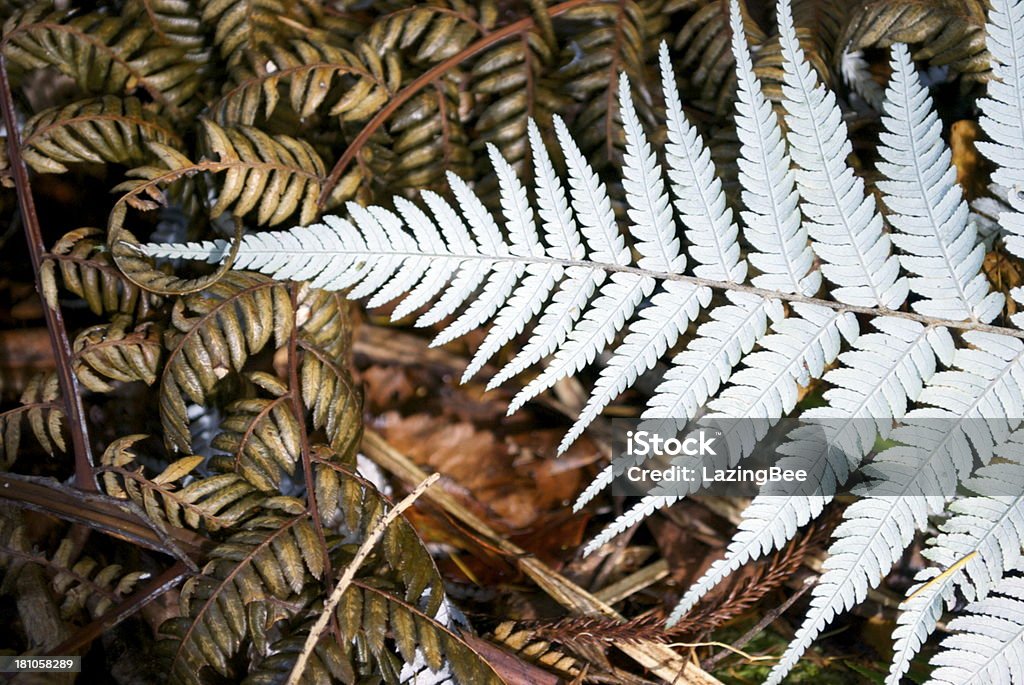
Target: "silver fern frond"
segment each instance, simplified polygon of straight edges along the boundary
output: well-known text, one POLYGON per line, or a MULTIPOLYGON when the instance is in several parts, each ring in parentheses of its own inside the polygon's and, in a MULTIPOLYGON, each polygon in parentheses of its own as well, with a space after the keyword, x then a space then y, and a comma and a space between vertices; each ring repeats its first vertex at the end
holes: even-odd
MULTIPOLYGON (((981 99, 978 103, 983 115, 980 120, 981 127, 991 140, 977 143, 978 150, 997 165, 991 180, 1007 189, 1011 210, 999 213, 999 226, 1009 234, 1004 240, 1007 250, 1018 256, 1024 255, 1024 199, 1020 196, 1024 188, 1024 160, 1019 153, 1024 147, 1024 5, 1016 0, 992 0, 989 20, 986 26, 986 45, 992 57, 993 79, 988 82, 988 97, 981 99)), ((1017 302, 1024 301, 1024 290, 1016 288, 1010 293, 1017 302)), ((1018 314, 1011 318, 1018 327, 1024 325, 1024 315, 1018 314)))
POLYGON ((928 542, 929 546, 922 554, 936 565, 923 570, 918 575, 919 584, 910 589, 907 600, 902 604, 897 628, 894 632, 894 654, 887 682, 896 685, 907 671, 923 643, 935 629, 944 610, 953 606, 957 589, 970 601, 984 599, 1009 571, 1021 569, 1024 537, 1024 432, 1017 429, 995 454, 1004 461, 979 468, 963 485, 975 495, 958 498, 947 509, 951 517, 940 525, 940 534, 928 542))
POLYGON ((991 597, 968 604, 964 613, 949 622, 948 629, 958 632, 942 641, 943 649, 930 661, 935 668, 927 685, 1007 685, 1021 681, 1021 665, 1024 661, 1024 578, 1008 577, 1001 581, 991 597))
POLYGON ((968 206, 956 181, 956 169, 951 163, 951 153, 941 139, 941 123, 931 106, 930 99, 913 66, 906 45, 897 44, 892 47, 892 77, 886 93, 883 121, 886 131, 881 136, 879 171, 887 178, 877 184, 890 211, 888 218, 895 231, 892 238, 902 252, 900 264, 917 278, 910 279, 910 289, 924 298, 912 304, 914 310, 929 316, 990 322, 1003 310, 1004 298, 1000 293, 989 293, 988 281, 979 270, 985 255, 985 246, 978 242, 975 228, 968 220, 968 206))
MULTIPOLYGON (((937 658, 936 683, 979 677, 1009 683, 1010 656, 1021 654, 1019 623, 983 612, 1024 601, 1009 573, 1021 567, 1022 495, 1006 489, 1006 481, 1023 478, 1024 332, 991 325, 1003 310, 1004 297, 991 291, 980 266, 986 252, 971 221, 930 99, 904 45, 892 47, 892 77, 884 96, 878 187, 889 221, 846 160, 852 149, 836 97, 818 81, 797 40, 789 0, 778 2, 785 131, 755 72, 737 1, 730 16, 737 83, 736 112, 740 207, 730 208, 707 147, 685 114, 665 45, 659 55, 667 132, 664 150, 657 150, 637 113, 627 77, 620 78, 617 94, 626 147, 620 177, 625 207, 620 227, 610 193, 559 117, 553 120, 557 146, 548 151, 534 122, 527 126, 534 182, 527 187, 495 147, 486 148, 497 180, 499 213, 491 214, 468 182, 450 174, 451 200, 423 191, 420 203, 396 197, 392 208, 347 205, 346 217, 325 217, 322 224, 244 236, 233 265, 366 299, 371 307, 394 302, 393 319, 416 316, 416 326, 438 326, 437 345, 490 324, 462 379, 467 381, 520 336, 527 338, 487 383, 490 389, 532 369, 537 371, 510 403, 509 412, 602 358, 595 385, 559 449, 564 451, 616 398, 667 358, 643 417, 687 424, 730 419, 722 435, 730 465, 746 457, 783 417, 796 415, 801 389, 816 379, 828 384, 823 405, 806 410, 779 449, 782 465, 815 470, 816 478, 804 488, 779 493, 768 483, 748 507, 724 555, 687 591, 669 619, 674 623, 739 566, 783 547, 816 516, 855 472, 866 478, 836 531, 806 618, 767 682, 779 683, 822 631, 876 587, 933 514, 951 514, 925 552, 932 563, 901 607, 889 682, 899 681, 957 592, 976 602, 937 658), (947 503, 960 485, 975 493, 947 503), (553 153, 564 158, 565 178, 557 172, 553 153), (829 448, 822 453, 820 426, 828 430, 829 448), (895 445, 874 455, 880 437, 895 445)), ((998 167, 992 179, 1007 188, 1011 209, 999 217, 1009 250, 1024 257, 1024 1, 993 0, 988 30, 994 72, 980 122, 992 141, 978 146, 998 167)), ((644 497, 587 544, 587 553, 684 495, 644 497)), ((222 242, 142 247, 151 256, 222 261, 230 247, 222 242)), ((578 496, 577 509, 614 482, 610 465, 578 496)))

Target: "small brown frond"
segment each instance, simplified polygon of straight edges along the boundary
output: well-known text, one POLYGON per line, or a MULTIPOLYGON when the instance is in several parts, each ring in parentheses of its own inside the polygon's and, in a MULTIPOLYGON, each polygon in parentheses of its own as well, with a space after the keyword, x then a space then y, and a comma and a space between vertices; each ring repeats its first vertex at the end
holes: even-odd
POLYGON ((261 114, 267 120, 273 115, 282 97, 300 119, 306 119, 322 108, 330 116, 340 116, 343 120, 365 118, 361 111, 367 104, 363 99, 352 97, 353 93, 363 93, 369 100, 371 110, 381 94, 388 96, 392 88, 384 78, 385 73, 372 71, 371 67, 381 65, 377 60, 369 66, 354 53, 331 45, 323 41, 295 40, 287 46, 268 46, 268 61, 256 72, 242 80, 217 100, 211 107, 212 116, 222 125, 254 125, 261 114))
POLYGON ((660 15, 662 0, 610 0, 582 6, 565 14, 565 19, 586 22, 586 26, 574 42, 582 52, 581 57, 567 51, 562 57, 567 91, 583 105, 575 120, 575 126, 581 146, 585 149, 601 149, 608 160, 615 158, 615 150, 625 144, 619 124, 617 97, 620 74, 624 73, 630 78, 639 115, 643 121, 656 121, 652 114, 654 97, 648 84, 653 83, 646 73, 646 64, 658 47, 657 35, 652 35, 649 19, 653 15, 660 15))
MULTIPOLYGON (((57 307, 57 289, 54 264, 59 268, 63 285, 69 291, 84 300, 95 314, 114 313, 134 314, 137 319, 145 319, 161 301, 157 296, 144 292, 126 278, 114 263, 99 237, 104 234, 100 229, 86 227, 70 231, 57 241, 44 264, 43 273, 44 295, 49 306, 57 307)), ((140 255, 139 259, 150 265, 153 261, 140 255)))
POLYGON ((436 63, 451 57, 466 47, 471 41, 488 32, 493 26, 497 13, 496 4, 491 0, 472 4, 459 0, 453 0, 435 5, 416 5, 383 14, 374 21, 367 32, 366 39, 380 55, 401 50, 408 54, 410 61, 417 63, 436 63))
MULTIPOLYGON (((314 530, 306 514, 288 518, 271 515, 258 517, 247 522, 246 530, 235 533, 211 552, 211 559, 200 574, 186 582, 181 594, 181 617, 161 624, 160 632, 166 637, 163 647, 170 655, 169 671, 172 683, 205 683, 204 669, 211 668, 224 677, 239 677, 231 663, 249 632, 250 617, 257 614, 258 605, 267 602, 277 605, 301 593, 309 577, 322 578, 326 561, 314 530)), ((302 608, 300 602, 294 610, 302 608)))
POLYGON ((200 19, 196 0, 129 0, 128 4, 141 19, 143 16, 153 31, 156 44, 181 47, 194 61, 205 62, 209 57, 204 36, 204 28, 200 19))
POLYGON ((214 474, 207 477, 199 477, 183 487, 179 483, 204 461, 200 456, 188 456, 171 463, 164 471, 152 478, 147 477, 143 467, 137 462, 133 446, 146 436, 132 435, 114 441, 103 454, 98 472, 103 490, 111 497, 131 500, 142 508, 153 522, 165 529, 169 527, 198 529, 202 527, 209 531, 230 527, 248 516, 262 504, 264 499, 250 483, 234 473, 214 474))
MULTIPOLYGON (((331 455, 321 455, 315 461, 316 487, 319 510, 324 524, 346 539, 362 539, 371 531, 391 504, 366 480, 344 467, 331 462, 331 455)), ((444 594, 443 581, 429 552, 411 524, 403 517, 398 517, 385 531, 380 544, 383 562, 394 571, 394 575, 404 587, 406 600, 412 602, 423 600, 424 610, 432 616, 437 612, 444 594)))
POLYGON ((843 53, 871 47, 886 48, 897 42, 907 43, 916 47, 911 54, 914 60, 927 61, 936 66, 947 66, 955 72, 971 78, 983 78, 990 70, 990 57, 986 48, 984 30, 987 7, 984 0, 934 0, 927 2, 916 0, 867 0, 852 13, 839 38, 835 59, 841 60, 843 53))
POLYGON ((439 187, 445 184, 445 172, 449 171, 464 177, 471 173, 473 156, 470 150, 469 139, 459 115, 460 103, 460 86, 453 78, 447 77, 433 82, 432 86, 403 105, 390 120, 388 129, 393 139, 390 147, 396 157, 388 175, 394 185, 400 188, 418 188, 439 187))
POLYGON ((141 381, 151 386, 156 380, 162 351, 161 332, 159 326, 153 323, 143 323, 132 331, 130 316, 118 314, 113 317, 110 323, 89 327, 78 334, 73 344, 73 368, 81 383, 91 391, 105 393, 114 389, 106 379, 124 382, 141 381))
POLYGON ((209 210, 209 219, 215 219, 229 210, 237 219, 257 210, 256 222, 262 225, 274 225, 282 222, 298 210, 298 223, 309 224, 317 214, 316 205, 325 171, 324 163, 309 143, 286 135, 270 135, 255 127, 243 126, 224 128, 209 120, 202 120, 204 147, 217 159, 194 162, 178 150, 159 143, 150 143, 150 150, 159 158, 159 163, 129 170, 130 180, 116 186, 113 190, 125 192, 112 212, 108 227, 108 240, 113 240, 115 249, 122 243, 136 243, 124 228, 127 205, 143 211, 154 210, 167 203, 164 189, 202 172, 212 172, 222 178, 214 206, 209 210))
POLYGON ((302 397, 306 407, 312 412, 312 421, 314 428, 322 428, 326 431, 331 448, 336 453, 350 459, 354 457, 362 433, 362 403, 360 394, 355 390, 349 371, 331 355, 321 348, 300 340, 300 346, 304 352, 300 368, 300 378, 302 397))
POLYGON ((558 55, 537 31, 528 31, 515 40, 500 45, 486 52, 474 63, 470 78, 472 92, 482 95, 487 98, 474 123, 475 135, 479 148, 487 141, 501 147, 504 156, 513 164, 527 158, 527 118, 532 117, 542 122, 550 121, 552 113, 565 108, 568 101, 565 95, 556 92, 550 75, 558 55))
POLYGON ((414 605, 401 600, 387 589, 370 579, 364 578, 353 582, 340 601, 336 612, 342 639, 341 650, 350 660, 357 654, 365 654, 376 661, 381 672, 385 674, 400 672, 401 662, 396 662, 395 649, 405 663, 412 664, 419 652, 431 671, 437 671, 447 664, 457 682, 498 685, 503 682, 486 661, 451 630, 414 605))
POLYGON ((63 433, 64 413, 60 400, 60 391, 57 377, 54 372, 44 372, 31 377, 20 399, 21 406, 0 413, 0 463, 5 469, 13 463, 17 456, 21 438, 21 418, 27 418, 31 430, 36 439, 46 452, 52 455, 55 447, 61 451, 66 449, 63 433))
POLYGON ((570 681, 578 677, 582 671, 580 661, 553 646, 551 642, 537 637, 535 631, 528 628, 520 628, 515 621, 504 621, 496 627, 490 639, 513 651, 524 660, 556 673, 570 681))
POLYGON ((118 564, 104 564, 91 557, 84 556, 70 537, 63 537, 52 555, 33 548, 28 543, 25 528, 20 516, 6 513, 0 517, 0 568, 4 568, 4 585, 12 583, 26 563, 40 566, 50 579, 52 589, 60 601, 60 614, 67 621, 85 609, 92 618, 99 617, 129 594, 138 582, 149 575, 144 572, 127 572, 118 564))
POLYGON ((813 525, 802 535, 774 554, 768 562, 758 567, 753 576, 736 582, 724 597, 699 605, 671 628, 666 628, 665 620, 660 611, 651 611, 626 621, 617 621, 601 615, 573 616, 553 622, 536 621, 522 626, 536 638, 557 642, 571 649, 582 651, 591 646, 607 646, 644 640, 667 642, 685 636, 709 633, 748 610, 766 596, 780 587, 797 571, 810 551, 825 544, 831 524, 827 519, 824 523, 813 525))
POLYGON ((282 222, 297 210, 301 212, 298 218, 300 225, 312 222, 316 215, 316 204, 321 188, 321 180, 326 172, 323 162, 307 142, 284 135, 271 136, 256 128, 242 126, 224 129, 210 121, 204 121, 204 132, 210 148, 225 168, 225 174, 216 203, 210 211, 211 218, 215 218, 230 208, 235 217, 242 217, 258 207, 257 220, 259 224, 272 226, 282 222))
POLYGON ((403 79, 403 73, 398 56, 394 53, 379 54, 367 43, 361 41, 356 44, 354 54, 371 78, 362 78, 339 99, 334 103, 330 112, 331 116, 339 116, 343 122, 358 122, 368 120, 386 105, 399 89, 403 79))
POLYGON ((22 148, 24 159, 35 170, 42 173, 66 173, 68 163, 112 163, 128 165, 140 165, 148 155, 147 143, 151 141, 177 146, 181 145, 181 138, 167 122, 144 107, 138 99, 131 97, 122 99, 114 96, 104 96, 79 101, 63 107, 50 108, 39 113, 27 122, 23 131, 22 148))
POLYGON ((100 12, 84 13, 75 10, 50 12, 46 2, 8 18, 4 26, 2 48, 10 60, 27 69, 40 69, 51 65, 73 79, 84 92, 128 96, 140 89, 176 117, 182 115, 182 108, 195 94, 200 84, 197 66, 188 62, 183 51, 175 47, 154 48, 152 29, 131 12, 114 16, 100 12))
POLYGON ((273 334, 279 346, 287 340, 293 322, 293 313, 287 287, 261 276, 242 272, 231 272, 204 291, 186 296, 176 302, 172 312, 172 329, 164 334, 169 353, 160 382, 160 413, 165 432, 165 441, 169 448, 184 452, 191 450, 186 406, 187 400, 202 405, 219 380, 230 373, 240 371, 251 354, 257 353, 265 347, 273 334))
POLYGON ((291 409, 288 388, 278 380, 265 374, 253 374, 253 382, 270 394, 271 398, 256 398, 239 400, 227 406, 225 416, 220 425, 220 432, 211 445, 227 453, 231 469, 261 490, 269 492, 279 490, 284 476, 294 476, 297 464, 301 458, 301 428, 291 409))
POLYGON ((203 24, 214 27, 213 40, 221 56, 227 63, 229 70, 235 70, 248 64, 259 62, 262 49, 281 40, 286 26, 279 20, 288 14, 287 3, 282 0, 199 0, 201 11, 200 18, 203 24))

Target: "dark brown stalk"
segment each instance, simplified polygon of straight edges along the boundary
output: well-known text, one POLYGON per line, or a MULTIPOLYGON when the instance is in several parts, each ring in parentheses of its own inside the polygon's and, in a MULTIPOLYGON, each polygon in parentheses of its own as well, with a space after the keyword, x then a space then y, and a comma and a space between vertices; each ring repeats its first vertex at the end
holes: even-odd
MULTIPOLYGON (((359 132, 336 163, 322 186, 317 208, 322 212, 326 205, 328 199, 348 166, 371 137, 399 107, 446 72, 482 51, 508 38, 519 34, 535 26, 535 19, 531 16, 509 24, 481 38, 451 57, 439 63, 415 79, 393 97, 359 132)), ((547 9, 547 16, 556 17, 577 7, 593 2, 595 0, 569 0, 547 9)))
MULTIPOLYGON (((324 577, 328 579, 333 577, 329 551, 316 497, 311 451, 305 419, 305 412, 301 396, 301 389, 298 366, 298 332, 299 324, 294 320, 289 338, 288 358, 289 392, 292 410, 299 426, 300 449, 306 488, 307 507, 322 550, 325 563, 324 577)), ((297 311, 297 286, 293 284, 290 288, 291 303, 293 313, 297 311)))
POLYGON ((134 503, 66 486, 52 479, 6 473, 0 475, 0 498, 16 506, 49 515, 105 533, 136 545, 171 555, 191 568, 197 567, 192 559, 199 559, 211 544, 210 540, 188 530, 172 528, 166 533, 155 526, 134 503))
MULTIPOLYGON (((75 485, 81 489, 94 492, 98 491, 93 468, 94 461, 90 444, 88 427, 76 377, 71 366, 72 351, 60 308, 44 306, 43 310, 55 359, 63 406, 67 419, 74 455, 75 485)), ((27 167, 21 154, 21 142, 6 65, 6 58, 0 51, 0 105, 6 130, 10 165, 16 187, 19 206, 36 282, 36 290, 42 298, 41 267, 46 250, 43 240, 30 186, 27 167)))

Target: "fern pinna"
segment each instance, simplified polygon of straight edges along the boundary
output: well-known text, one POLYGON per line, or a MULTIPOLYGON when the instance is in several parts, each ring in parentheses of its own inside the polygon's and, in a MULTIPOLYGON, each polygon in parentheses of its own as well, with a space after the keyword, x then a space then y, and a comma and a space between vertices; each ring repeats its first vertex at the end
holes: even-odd
MULTIPOLYGON (((449 175, 455 204, 432 192, 422 192, 423 206, 398 196, 392 209, 347 205, 348 215, 293 230, 246 235, 236 246, 232 268, 259 270, 279 280, 304 280, 378 306, 402 298, 392 314, 396 320, 418 312, 419 326, 450 320, 434 342, 439 345, 492 322, 464 377, 469 378, 532 323, 529 337, 491 382, 492 387, 548 359, 511 402, 510 412, 605 355, 594 389, 560 448, 564 451, 609 404, 683 340, 644 411, 644 417, 762 418, 760 424, 734 423, 724 437, 734 459, 748 455, 770 425, 795 411, 799 388, 818 378, 830 384, 822 406, 804 411, 802 418, 836 421, 849 449, 829 461, 813 491, 778 496, 769 491, 752 500, 725 555, 687 592, 669 620, 674 623, 739 566, 781 548, 815 517, 882 437, 892 445, 873 458, 871 478, 887 483, 884 493, 868 490, 845 511, 802 626, 767 681, 778 684, 818 635, 880 583, 932 515, 950 515, 925 553, 933 562, 902 606, 889 682, 898 683, 958 590, 974 602, 971 616, 950 623, 986 640, 950 638, 945 647, 970 655, 934 672, 934 682, 1017 682, 1011 663, 1024 657, 1018 593, 1024 497, 1005 486, 1024 465, 1024 333, 993 325, 1005 304, 980 272, 984 253, 941 136, 941 125, 904 44, 891 46, 892 75, 884 97, 878 185, 886 216, 847 162, 851 147, 836 96, 820 83, 797 38, 789 0, 777 3, 785 133, 756 73, 736 0, 731 10, 742 211, 733 214, 702 138, 684 115, 666 47, 659 54, 667 131, 662 161, 651 147, 623 75, 617 92, 626 145, 621 177, 627 207, 623 231, 605 186, 557 116, 554 129, 569 179, 563 183, 534 123, 529 128, 534 184, 530 193, 495 147, 487 147, 500 189, 500 224, 463 179, 449 175), (974 494, 953 500, 927 495, 936 481, 953 493, 959 483, 974 494), (985 607, 1013 603, 1015 616, 1003 619, 985 607), (986 462, 975 474, 964 449, 986 462)), ((994 0, 986 31, 994 74, 981 123, 992 141, 981 149, 998 167, 993 179, 1010 190, 1009 209, 999 217, 1009 251, 1024 257, 1024 91, 1024 1, 994 0)), ((230 244, 218 242, 144 246, 148 256, 225 261, 230 244)), ((590 543, 589 552, 675 498, 646 496, 590 543)), ((797 429, 783 451, 794 464, 808 458, 797 429)), ((612 481, 610 466, 576 502, 581 507, 612 481)), ((941 651, 934 663, 947 665, 954 658, 941 651)))

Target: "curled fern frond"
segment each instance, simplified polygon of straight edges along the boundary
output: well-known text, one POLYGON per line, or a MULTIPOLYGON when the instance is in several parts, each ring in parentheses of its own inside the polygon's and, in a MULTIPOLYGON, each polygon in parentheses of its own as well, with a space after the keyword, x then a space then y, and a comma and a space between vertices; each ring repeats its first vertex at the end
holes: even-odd
POLYGON ((190 449, 186 400, 202 405, 219 380, 230 373, 240 371, 250 355, 261 351, 274 336, 279 347, 287 339, 293 322, 293 313, 289 294, 284 286, 257 275, 238 273, 229 274, 200 294, 189 295, 176 302, 172 314, 173 328, 165 333, 169 353, 161 376, 160 389, 160 413, 165 432, 165 441, 169 448, 188 453, 190 449))
POLYGON ((64 420, 64 412, 60 400, 60 386, 55 372, 45 372, 32 376, 20 398, 20 406, 0 413, 0 461, 6 468, 16 459, 21 439, 21 423, 23 418, 27 420, 33 435, 46 452, 52 455, 55 447, 61 451, 66 449, 63 432, 64 420))
POLYGON ((129 96, 139 89, 175 117, 180 117, 186 105, 196 92, 200 83, 197 66, 185 60, 183 50, 175 47, 159 47, 152 45, 153 31, 129 12, 119 17, 97 12, 58 11, 49 13, 46 3, 40 3, 7 19, 3 29, 2 48, 8 59, 29 70, 53 66, 76 81, 81 89, 87 93, 129 96))
MULTIPOLYGON (((43 293, 49 307, 57 307, 58 289, 56 279, 56 270, 60 272, 62 284, 69 291, 84 300, 95 314, 121 313, 134 315, 138 319, 145 319, 160 302, 160 298, 144 291, 126 278, 114 263, 99 237, 103 235, 103 231, 95 228, 81 228, 70 231, 58 240, 47 257, 42 270, 43 293)), ((152 269, 152 261, 142 256, 138 256, 148 267, 152 269)))
POLYGON ((254 210, 260 223, 278 223, 298 210, 300 218, 309 219, 316 214, 324 168, 322 160, 308 143, 288 136, 271 136, 254 127, 222 128, 211 121, 203 120, 207 147, 219 157, 218 161, 193 162, 178 150, 158 143, 150 145, 160 164, 133 169, 128 174, 134 178, 118 185, 115 189, 127 191, 115 205, 108 220, 107 245, 110 253, 126 278, 138 287, 155 293, 179 295, 198 291, 219 280, 228 269, 223 265, 211 274, 189 279, 183 279, 155 269, 139 248, 139 242, 125 226, 129 206, 148 212, 166 204, 165 187, 185 183, 188 178, 200 172, 223 173, 223 179, 209 217, 215 219, 230 210, 234 217, 235 231, 232 252, 239 246, 243 231, 242 216, 254 210))
POLYGON ((109 324, 101 324, 87 328, 77 335, 73 344, 73 368, 81 383, 94 392, 109 392, 113 389, 108 380, 125 382, 140 381, 150 385, 156 381, 162 350, 161 332, 159 326, 151 323, 145 323, 132 330, 130 317, 116 314, 109 324))
POLYGON ((22 134, 23 157, 36 172, 66 173, 68 163, 113 163, 135 166, 146 160, 148 142, 152 141, 174 146, 182 144, 180 137, 167 122, 144 107, 138 99, 106 96, 74 102, 70 105, 48 109, 37 114, 25 124, 22 134))

